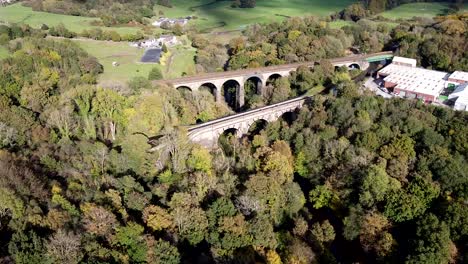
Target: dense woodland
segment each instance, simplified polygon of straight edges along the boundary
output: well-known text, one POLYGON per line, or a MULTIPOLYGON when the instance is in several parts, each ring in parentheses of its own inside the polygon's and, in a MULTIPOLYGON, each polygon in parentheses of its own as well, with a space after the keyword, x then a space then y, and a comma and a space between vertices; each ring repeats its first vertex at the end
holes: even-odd
MULTIPOLYGON (((416 58, 422 66, 442 70, 468 70, 467 15, 441 16, 433 20, 417 19, 401 23, 393 28, 381 22, 359 17, 358 22, 340 29, 329 28, 325 22, 316 18, 290 19, 284 22, 249 27, 242 38, 233 39, 227 47, 208 40, 201 35, 191 34, 192 44, 198 49, 196 60, 199 72, 256 67, 310 60, 320 62, 313 69, 301 67, 289 77, 272 80, 261 95, 257 94, 253 83, 246 84, 246 104, 249 109, 305 94, 319 94, 310 99, 302 109, 283 115, 278 121, 270 123, 259 121, 240 139, 228 131, 219 140, 219 149, 211 151, 188 142, 185 125, 210 120, 233 113, 227 103, 216 102, 208 89, 192 93, 165 86, 154 87, 147 78, 137 77, 120 89, 104 89, 95 84, 103 66, 72 41, 45 39, 50 29, 35 30, 23 25, 0 26, 0 44, 8 48, 11 55, 0 62, 0 263, 339 263, 468 263, 468 114, 411 100, 395 99, 387 100, 365 92, 353 79, 360 72, 334 67, 323 59, 345 55, 351 51, 368 52, 394 50, 399 54, 416 58)), ((160 78, 161 72, 150 73, 149 79, 160 78)))
MULTIPOLYGON (((231 113, 226 103, 216 103, 208 90, 197 93, 180 92, 170 87, 154 87, 144 78, 133 79, 124 90, 103 89, 94 84, 103 66, 72 42, 43 39, 43 32, 20 26, 1 26, 0 33, 13 55, 0 63, 0 263, 278 263, 467 263, 468 210, 466 204, 468 197, 468 114, 401 99, 387 100, 363 93, 351 78, 356 74, 345 69, 335 69, 324 61, 313 69, 300 68, 288 78, 275 80, 261 97, 248 91, 247 100, 251 107, 272 103, 313 91, 325 91, 309 101, 305 107, 272 123, 257 122, 241 140, 228 132, 219 139, 220 149, 211 151, 188 142, 183 125, 212 119, 231 113), (164 143, 152 153, 150 144, 164 143)), ((262 44, 240 46, 230 52, 230 62, 238 61, 249 48, 290 45, 297 59, 328 54, 314 55, 317 49, 306 49, 301 53, 301 47, 268 33, 280 25, 290 36, 324 39, 331 38, 356 41, 352 28, 341 30, 304 26, 314 19, 294 20, 288 22, 249 29, 273 37, 262 44)), ((287 54, 274 53, 274 57, 263 57, 259 62, 288 59, 287 54)), ((402 41, 412 34, 425 34, 401 30, 406 34, 402 41)), ((254 43, 253 32, 248 39, 254 43)))

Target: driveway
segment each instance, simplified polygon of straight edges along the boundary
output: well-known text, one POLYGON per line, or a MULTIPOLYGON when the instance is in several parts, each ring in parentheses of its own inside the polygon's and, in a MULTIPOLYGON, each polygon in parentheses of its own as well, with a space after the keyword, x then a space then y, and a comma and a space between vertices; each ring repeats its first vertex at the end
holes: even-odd
POLYGON ((364 86, 368 89, 376 93, 376 95, 381 96, 384 98, 391 98, 394 96, 381 90, 377 84, 374 78, 370 77, 372 78, 369 78, 365 81, 364 86))

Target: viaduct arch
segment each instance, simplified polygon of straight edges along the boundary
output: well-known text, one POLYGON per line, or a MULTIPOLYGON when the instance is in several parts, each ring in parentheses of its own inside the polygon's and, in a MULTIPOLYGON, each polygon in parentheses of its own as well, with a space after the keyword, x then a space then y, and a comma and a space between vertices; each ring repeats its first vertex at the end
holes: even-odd
MULTIPOLYGON (((171 85, 177 88, 185 87, 194 92, 202 89, 208 87, 217 101, 222 101, 225 94, 224 87, 227 82, 237 82, 238 85, 235 91, 235 104, 231 105, 235 109, 242 109, 245 103, 245 85, 248 80, 256 80, 256 93, 261 94, 264 86, 274 78, 289 76, 291 71, 296 71, 299 66, 305 65, 312 68, 316 62, 304 62, 298 63, 250 69, 245 69, 233 71, 210 73, 194 76, 183 77, 169 80, 162 80, 154 81, 153 84, 166 84, 171 85)), ((372 54, 356 55, 328 60, 336 67, 345 66, 349 68, 358 68, 365 71, 369 66, 371 62, 381 61, 389 59, 393 57, 393 52, 381 52, 372 54)))

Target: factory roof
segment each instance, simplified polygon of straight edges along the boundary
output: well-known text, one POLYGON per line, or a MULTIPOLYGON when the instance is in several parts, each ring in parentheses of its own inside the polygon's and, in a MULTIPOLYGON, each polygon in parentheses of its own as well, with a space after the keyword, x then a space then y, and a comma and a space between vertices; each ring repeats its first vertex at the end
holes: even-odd
POLYGON ((444 72, 437 71, 400 65, 391 64, 379 71, 379 74, 386 76, 384 81, 393 83, 397 84, 396 88, 403 90, 410 91, 417 93, 432 95, 437 97, 442 91, 446 86, 447 81, 446 81, 448 74, 444 72))
POLYGON ((397 63, 401 63, 411 65, 412 67, 416 67, 417 61, 416 59, 408 58, 403 57, 395 56, 392 61, 392 62, 397 63))
POLYGON ((452 73, 449 77, 451 79, 461 80, 464 81, 468 82, 468 72, 460 71, 456 71, 452 73))

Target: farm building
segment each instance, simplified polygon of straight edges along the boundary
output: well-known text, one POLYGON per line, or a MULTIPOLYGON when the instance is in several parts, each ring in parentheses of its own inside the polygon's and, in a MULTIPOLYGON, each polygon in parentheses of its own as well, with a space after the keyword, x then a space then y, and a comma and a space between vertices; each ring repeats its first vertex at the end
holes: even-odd
POLYGON ((167 46, 173 46, 179 43, 176 36, 172 35, 161 35, 156 41, 160 43, 162 47, 163 43, 164 44, 167 46))
POLYGON ((447 80, 448 74, 444 72, 430 70, 404 65, 400 65, 392 63, 378 72, 378 77, 383 78, 384 86, 395 94, 407 98, 415 98, 420 99, 426 102, 434 102, 447 86, 447 80))
POLYGON ((160 37, 156 39, 156 38, 146 40, 130 44, 132 45, 132 46, 140 48, 160 48, 164 45, 168 46, 169 47, 179 44, 179 42, 176 36, 172 35, 161 35, 160 37))
POLYGON ((173 26, 177 24, 183 26, 185 26, 188 22, 190 18, 191 17, 175 19, 167 18, 162 17, 164 18, 160 18, 151 24, 154 26, 159 27, 160 27, 164 25, 171 26, 173 26))
POLYGON ((11 4, 17 0, 0 0, 0 5, 5 6, 3 5, 11 4))
POLYGON ((454 103, 453 108, 456 110, 468 111, 468 83, 460 85, 455 89, 455 91, 449 95, 448 99, 454 103))

